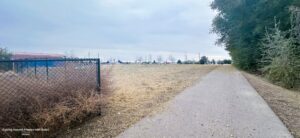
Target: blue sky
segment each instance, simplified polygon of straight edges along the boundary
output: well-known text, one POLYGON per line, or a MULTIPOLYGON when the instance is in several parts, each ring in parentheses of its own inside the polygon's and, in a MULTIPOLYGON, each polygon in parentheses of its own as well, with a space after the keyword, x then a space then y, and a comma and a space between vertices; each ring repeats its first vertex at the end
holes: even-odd
POLYGON ((218 59, 229 58, 228 54, 223 47, 215 46, 216 35, 210 33, 212 20, 216 13, 209 8, 210 0, 126 0, 49 0, 45 1, 33 0, 21 0, 17 1, 7 0, 0 0, 0 46, 5 47, 14 52, 27 52, 50 53, 72 54, 80 57, 88 57, 86 56, 97 57, 99 52, 101 58, 105 59, 112 58, 127 60, 133 60, 140 56, 145 57, 151 54, 154 58, 159 55, 161 55, 166 58, 170 55, 182 59, 186 53, 189 59, 197 58, 198 54, 218 59))

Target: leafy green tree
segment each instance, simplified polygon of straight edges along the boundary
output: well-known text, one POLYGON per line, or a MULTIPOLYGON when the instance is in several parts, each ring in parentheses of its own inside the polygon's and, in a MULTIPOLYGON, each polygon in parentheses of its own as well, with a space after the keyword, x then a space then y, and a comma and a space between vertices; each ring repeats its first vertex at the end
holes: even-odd
POLYGON ((217 64, 224 64, 224 61, 223 60, 219 60, 218 59, 217 64))
POLYGON ((289 13, 289 8, 293 5, 300 5, 300 0, 214 0, 211 5, 211 7, 219 12, 213 21, 213 27, 212 31, 219 35, 219 39, 217 40, 217 44, 224 44, 225 47, 229 52, 232 58, 234 64, 238 67, 242 69, 249 70, 255 70, 259 68, 259 63, 262 57, 261 56, 262 51, 261 50, 262 45, 259 41, 264 37, 265 27, 269 27, 273 26, 273 21, 274 17, 281 21, 279 28, 284 31, 289 29, 290 22, 289 13))
POLYGON ((228 59, 224 59, 223 62, 225 64, 232 64, 232 61, 228 59))
POLYGON ((208 64, 209 62, 208 58, 209 57, 203 56, 201 57, 199 62, 201 63, 199 64, 208 64))
POLYGON ((184 60, 184 64, 195 64, 195 61, 190 60, 186 60, 185 62, 184 60))
POLYGON ((211 64, 216 64, 216 60, 215 62, 214 58, 211 62, 211 64))
POLYGON ((182 62, 183 61, 179 60, 178 59, 177 64, 182 64, 182 62))

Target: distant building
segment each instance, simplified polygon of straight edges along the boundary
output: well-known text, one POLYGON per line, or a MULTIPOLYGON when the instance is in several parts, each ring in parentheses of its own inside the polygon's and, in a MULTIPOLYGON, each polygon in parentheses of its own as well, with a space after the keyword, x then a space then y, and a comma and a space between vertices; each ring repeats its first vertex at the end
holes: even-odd
MULTIPOLYGON (((34 53, 13 53, 11 59, 14 60, 37 60, 50 59, 61 59, 65 58, 65 55, 59 54, 52 54, 34 53)), ((26 62, 22 62, 15 65, 16 64, 12 65, 15 66, 20 70, 25 69, 23 68, 34 67, 47 67, 45 66, 51 67, 55 67, 64 65, 64 63, 59 61, 55 61, 41 62, 28 62, 24 61, 26 62)), ((14 68, 16 67, 12 67, 14 68)))
POLYGON ((65 58, 65 55, 61 54, 51 54, 35 53, 13 53, 12 58, 13 60, 28 59, 60 59, 65 58))

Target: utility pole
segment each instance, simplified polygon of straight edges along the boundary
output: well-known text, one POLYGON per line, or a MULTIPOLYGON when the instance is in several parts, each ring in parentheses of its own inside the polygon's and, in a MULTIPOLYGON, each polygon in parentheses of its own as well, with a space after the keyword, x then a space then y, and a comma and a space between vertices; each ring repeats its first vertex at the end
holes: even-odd
POLYGON ((153 61, 152 60, 152 55, 150 54, 149 53, 148 58, 150 65, 153 61))

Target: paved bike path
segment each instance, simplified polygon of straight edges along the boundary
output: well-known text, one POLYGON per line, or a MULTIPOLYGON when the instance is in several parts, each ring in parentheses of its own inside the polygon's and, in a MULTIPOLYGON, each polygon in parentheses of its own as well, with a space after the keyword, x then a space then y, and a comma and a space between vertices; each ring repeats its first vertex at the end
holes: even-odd
POLYGON ((223 66, 213 71, 203 78, 195 85, 185 90, 173 99, 162 113, 150 117, 146 117, 118 136, 121 138, 150 138, 173 137, 191 137, 210 138, 208 137, 223 138, 235 137, 242 138, 292 138, 291 134, 262 98, 258 94, 255 90, 242 75, 239 71, 230 66, 223 66))

